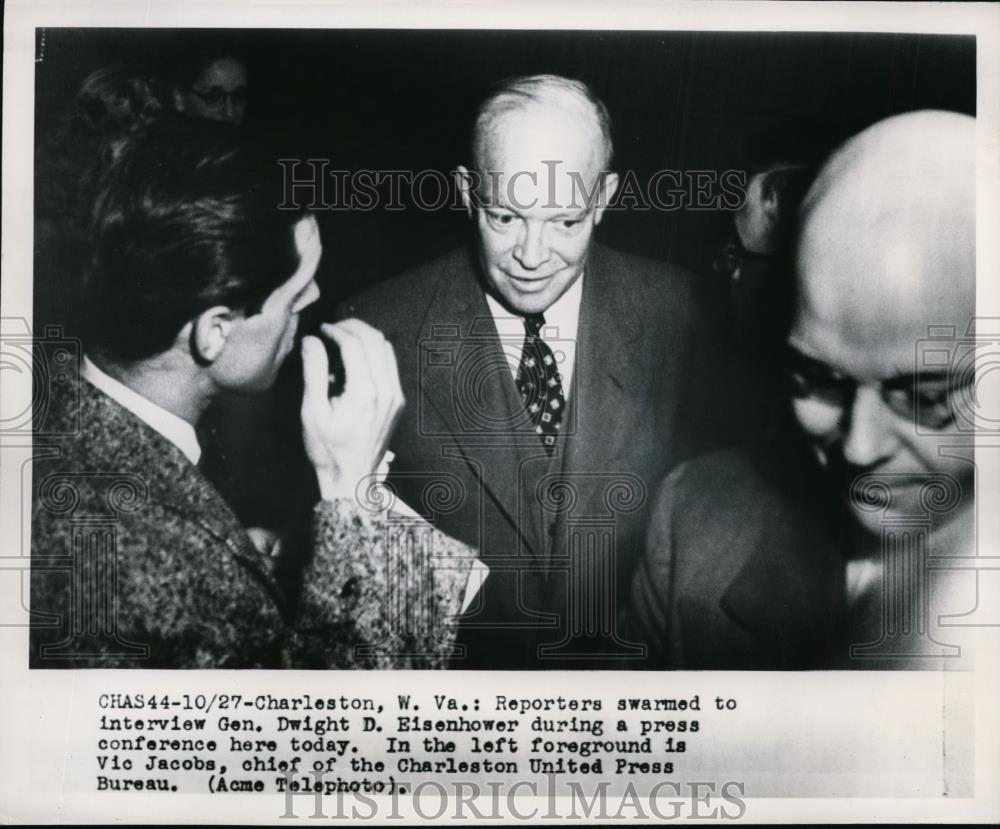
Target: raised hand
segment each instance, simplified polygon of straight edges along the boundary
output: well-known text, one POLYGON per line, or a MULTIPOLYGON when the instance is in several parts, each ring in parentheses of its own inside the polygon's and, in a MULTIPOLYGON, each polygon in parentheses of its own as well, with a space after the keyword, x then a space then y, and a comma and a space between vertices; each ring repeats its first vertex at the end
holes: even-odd
POLYGON ((316 336, 306 336, 302 342, 302 359, 305 385, 301 410, 305 448, 317 475, 321 495, 324 500, 354 497, 358 483, 376 470, 385 451, 405 401, 400 385, 397 366, 393 348, 378 330, 357 319, 349 319, 338 323, 322 325, 321 332, 339 345, 345 372, 344 392, 337 398, 329 398, 329 364, 325 346, 316 336))

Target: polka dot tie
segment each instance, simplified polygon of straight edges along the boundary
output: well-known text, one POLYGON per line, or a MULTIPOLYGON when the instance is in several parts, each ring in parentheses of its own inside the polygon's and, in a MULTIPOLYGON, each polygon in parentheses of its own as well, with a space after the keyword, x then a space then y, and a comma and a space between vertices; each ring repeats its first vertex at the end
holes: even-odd
POLYGON ((551 456, 554 450, 565 406, 565 398, 555 355, 539 334, 545 323, 543 314, 525 316, 525 339, 516 377, 516 383, 520 396, 543 445, 551 456))

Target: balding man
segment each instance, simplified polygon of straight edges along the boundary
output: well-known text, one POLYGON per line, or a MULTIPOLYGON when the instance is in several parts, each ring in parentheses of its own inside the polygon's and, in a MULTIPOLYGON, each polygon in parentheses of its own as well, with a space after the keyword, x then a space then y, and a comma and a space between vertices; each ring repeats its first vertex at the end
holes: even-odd
POLYGON ((612 148, 608 111, 583 83, 562 77, 543 75, 513 79, 498 86, 481 105, 473 132, 471 165, 458 167, 462 198, 475 229, 475 244, 393 280, 354 300, 344 314, 359 317, 382 330, 397 351, 407 404, 392 447, 395 457, 390 480, 402 498, 448 533, 477 547, 490 570, 476 603, 464 617, 459 640, 466 648, 457 668, 599 667, 641 652, 619 636, 615 623, 641 543, 652 489, 675 462, 694 451, 694 432, 707 422, 699 381, 713 382, 717 375, 693 367, 709 334, 696 279, 685 271, 612 251, 594 242, 593 234, 615 192, 618 177, 609 170, 612 148))
POLYGON ((945 555, 973 555, 973 469, 962 403, 972 372, 953 371, 960 346, 955 339, 936 350, 937 359, 917 359, 931 331, 967 332, 975 312, 975 119, 954 113, 918 112, 886 119, 847 141, 825 164, 805 199, 796 258, 798 293, 786 360, 792 422, 784 439, 759 447, 708 456, 675 469, 659 492, 643 561, 634 577, 629 629, 649 646, 652 666, 713 669, 941 667, 960 654, 938 627, 940 613, 963 611, 960 582, 941 567, 945 555))

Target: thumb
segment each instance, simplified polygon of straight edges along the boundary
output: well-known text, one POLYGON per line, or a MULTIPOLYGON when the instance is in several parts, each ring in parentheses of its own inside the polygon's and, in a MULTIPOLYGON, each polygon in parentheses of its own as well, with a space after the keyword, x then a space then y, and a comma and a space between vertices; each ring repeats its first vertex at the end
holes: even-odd
POLYGON ((329 388, 328 359, 326 350, 321 341, 315 336, 306 336, 302 338, 301 351, 304 387, 303 398, 303 407, 318 406, 326 406, 329 402, 327 394, 329 388))

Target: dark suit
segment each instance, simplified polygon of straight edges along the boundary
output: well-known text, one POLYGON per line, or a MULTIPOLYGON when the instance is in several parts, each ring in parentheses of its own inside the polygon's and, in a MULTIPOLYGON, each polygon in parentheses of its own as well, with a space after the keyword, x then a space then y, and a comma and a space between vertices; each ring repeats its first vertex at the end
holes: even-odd
POLYGON ((584 276, 574 373, 557 452, 550 460, 525 415, 486 300, 475 253, 463 248, 353 299, 340 313, 357 316, 383 331, 395 348, 407 404, 395 436, 391 482, 404 499, 453 536, 479 548, 491 571, 477 605, 464 618, 459 638, 466 651, 453 664, 460 668, 600 667, 637 656, 639 650, 618 638, 613 620, 623 600, 645 526, 652 486, 677 462, 695 451, 715 409, 704 389, 719 381, 708 357, 713 336, 700 281, 687 271, 594 246, 584 276), (434 487, 450 496, 434 503, 434 487))
MULTIPOLYGON (((656 498, 645 553, 634 575, 626 631, 649 646, 650 660, 639 667, 726 670, 885 668, 907 669, 952 667, 956 660, 931 658, 952 650, 925 639, 909 641, 918 657, 905 660, 899 647, 883 640, 882 595, 879 583, 852 611, 848 607, 845 576, 847 556, 862 545, 862 533, 848 514, 840 493, 833 491, 809 447, 792 434, 783 440, 708 455, 680 465, 664 482, 656 498), (869 645, 883 641, 883 645, 866 648, 865 656, 851 656, 851 645, 869 645)), ((912 598, 916 577, 903 543, 897 546, 896 572, 908 580, 904 593, 912 598)), ((909 613, 915 608, 910 597, 895 607, 909 613)), ((899 534, 916 532, 913 527, 901 526, 899 534)), ((928 574, 932 594, 939 583, 928 574)))
POLYGON ((305 561, 259 553, 224 500, 175 445, 89 383, 78 379, 79 403, 70 396, 54 401, 45 430, 62 438, 36 438, 32 532, 31 625, 31 667, 229 668, 438 667, 447 659, 454 635, 444 620, 458 612, 470 559, 468 549, 432 530, 409 539, 406 526, 388 526, 389 516, 366 512, 344 502, 322 502, 312 510, 312 553, 305 561), (419 629, 402 627, 384 611, 388 594, 405 604, 412 598, 434 618, 419 629), (434 568, 424 557, 432 553, 441 557, 434 568))

